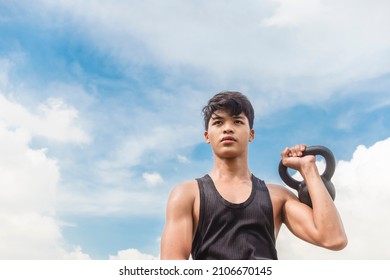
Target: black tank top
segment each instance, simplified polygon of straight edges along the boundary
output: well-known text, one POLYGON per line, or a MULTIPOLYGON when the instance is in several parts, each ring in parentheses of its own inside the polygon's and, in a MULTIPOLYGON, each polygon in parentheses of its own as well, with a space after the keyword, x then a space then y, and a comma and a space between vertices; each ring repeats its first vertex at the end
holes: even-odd
POLYGON ((200 259, 219 260, 272 259, 277 259, 277 252, 275 246, 273 211, 272 204, 268 190, 264 182, 252 175, 252 190, 250 196, 245 202, 238 204, 231 203, 223 198, 216 189, 214 183, 208 174, 203 177, 197 179, 200 195, 200 199, 199 220, 197 230, 192 245, 191 255, 193 260, 200 259))

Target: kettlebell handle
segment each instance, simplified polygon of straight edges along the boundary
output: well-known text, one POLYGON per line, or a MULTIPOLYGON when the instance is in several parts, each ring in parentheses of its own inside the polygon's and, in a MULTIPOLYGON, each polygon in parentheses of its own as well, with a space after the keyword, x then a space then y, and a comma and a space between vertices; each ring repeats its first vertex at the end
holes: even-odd
MULTIPOLYGON (((323 146, 315 145, 317 146, 310 146, 306 147, 305 151, 302 152, 303 156, 310 155, 319 155, 323 156, 326 162, 326 166, 321 178, 330 181, 335 171, 336 165, 335 158, 332 152, 327 148, 323 146)), ((298 181, 291 177, 287 171, 287 167, 282 164, 282 159, 279 164, 279 174, 282 180, 289 186, 299 191, 299 187, 302 182, 298 181)))

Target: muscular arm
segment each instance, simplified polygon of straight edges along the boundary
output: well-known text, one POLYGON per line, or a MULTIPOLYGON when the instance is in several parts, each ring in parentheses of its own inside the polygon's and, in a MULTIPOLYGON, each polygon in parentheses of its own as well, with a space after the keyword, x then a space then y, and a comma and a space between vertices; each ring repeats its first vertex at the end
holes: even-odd
POLYGON ((304 240, 313 244, 333 250, 342 250, 347 244, 347 239, 341 219, 336 207, 333 201, 325 187, 316 167, 314 156, 308 156, 302 157, 302 152, 305 147, 298 146, 292 149, 285 149, 282 154, 283 164, 299 171, 305 180, 312 202, 312 208, 291 197, 287 197, 282 211, 283 221, 294 234, 304 240))
POLYGON ((171 193, 168 200, 166 212, 166 222, 161 241, 161 255, 160 257, 162 260, 167 259, 188 259, 191 251, 194 225, 193 212, 195 197, 193 184, 189 183, 187 183, 176 186, 171 193))

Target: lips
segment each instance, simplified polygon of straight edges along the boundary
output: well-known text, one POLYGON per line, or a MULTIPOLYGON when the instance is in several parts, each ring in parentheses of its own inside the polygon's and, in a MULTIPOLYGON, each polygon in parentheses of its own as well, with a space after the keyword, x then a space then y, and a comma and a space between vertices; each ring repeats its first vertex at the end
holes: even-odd
POLYGON ((226 136, 222 138, 221 141, 222 142, 235 142, 236 140, 234 137, 230 136, 226 136))

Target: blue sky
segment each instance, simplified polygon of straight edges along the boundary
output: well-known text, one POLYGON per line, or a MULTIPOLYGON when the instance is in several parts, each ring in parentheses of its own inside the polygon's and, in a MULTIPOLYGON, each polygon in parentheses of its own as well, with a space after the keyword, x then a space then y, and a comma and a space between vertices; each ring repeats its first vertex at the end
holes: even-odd
POLYGON ((222 90, 238 90, 247 95, 255 107, 255 141, 250 144, 250 167, 253 173, 267 181, 282 184, 276 171, 281 150, 286 146, 302 143, 327 146, 334 152, 338 164, 334 178, 337 193, 336 200, 349 237, 349 245, 344 251, 335 253, 304 244, 283 229, 278 239, 279 256, 283 259, 328 258, 350 259, 363 258, 374 259, 389 258, 390 246, 387 240, 390 228, 383 220, 390 209, 387 202, 390 195, 386 159, 390 154, 390 33, 389 4, 380 0, 311 1, 307 0, 241 1, 97 1, 10 1, 2 0, 0 5, 0 236, 4 241, 0 248, 0 259, 47 259, 80 258, 103 259, 134 259, 158 257, 167 196, 174 185, 206 174, 212 166, 211 148, 204 143, 201 110, 211 96, 222 90))

